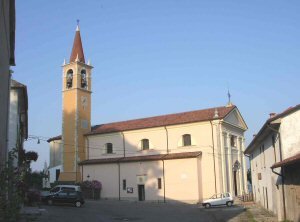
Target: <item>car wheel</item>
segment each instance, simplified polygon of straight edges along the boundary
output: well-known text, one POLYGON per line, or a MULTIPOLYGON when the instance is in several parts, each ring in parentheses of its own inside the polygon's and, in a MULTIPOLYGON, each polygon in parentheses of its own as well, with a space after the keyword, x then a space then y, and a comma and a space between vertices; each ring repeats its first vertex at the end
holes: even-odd
POLYGON ((47 202, 48 204, 49 205, 53 205, 53 201, 50 199, 49 198, 47 202))
POLYGON ((229 207, 230 207, 234 204, 230 201, 225 204, 229 207))
POLYGON ((207 203, 203 206, 207 209, 211 207, 212 206, 208 203, 207 203))
POLYGON ((76 201, 75 204, 76 207, 81 207, 81 202, 80 201, 76 201))

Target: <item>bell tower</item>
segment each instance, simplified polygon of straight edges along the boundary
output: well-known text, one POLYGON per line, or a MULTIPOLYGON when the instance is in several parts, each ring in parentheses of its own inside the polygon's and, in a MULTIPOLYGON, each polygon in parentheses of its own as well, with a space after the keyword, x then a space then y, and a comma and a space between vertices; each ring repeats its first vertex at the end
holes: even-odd
POLYGON ((62 136, 63 168, 58 181, 81 181, 81 173, 78 164, 81 161, 86 159, 85 142, 84 134, 90 132, 91 128, 91 71, 93 67, 88 63, 86 65, 82 44, 79 26, 79 24, 77 24, 75 36, 72 51, 70 58, 69 63, 64 62, 63 67, 62 106, 62 136))

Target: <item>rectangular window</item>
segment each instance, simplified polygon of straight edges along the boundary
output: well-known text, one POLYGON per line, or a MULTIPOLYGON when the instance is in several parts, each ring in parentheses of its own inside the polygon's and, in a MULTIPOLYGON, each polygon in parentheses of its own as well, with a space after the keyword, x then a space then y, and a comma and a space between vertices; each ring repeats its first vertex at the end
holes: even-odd
POLYGON ((123 190, 126 190, 126 181, 127 180, 123 179, 123 190))
POLYGON ((237 137, 236 136, 232 136, 230 137, 231 147, 237 147, 237 137))
POLYGON ((142 150, 149 150, 149 140, 147 139, 143 139, 142 142, 142 150))
POLYGON ((191 146, 191 135, 190 134, 187 134, 183 135, 183 146, 191 146))
POLYGON ((161 189, 162 187, 162 183, 161 178, 158 178, 158 189, 161 189))
POLYGON ((106 146, 106 150, 107 154, 112 154, 113 152, 113 144, 111 143, 107 143, 106 146))

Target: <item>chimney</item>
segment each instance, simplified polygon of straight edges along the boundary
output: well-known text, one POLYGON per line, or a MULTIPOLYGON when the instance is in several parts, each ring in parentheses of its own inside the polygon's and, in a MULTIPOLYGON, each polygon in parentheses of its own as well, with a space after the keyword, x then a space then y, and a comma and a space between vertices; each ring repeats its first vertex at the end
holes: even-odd
POLYGON ((214 116, 214 118, 219 118, 219 114, 217 109, 215 109, 214 116))
POLYGON ((269 114, 270 118, 272 118, 276 116, 276 113, 271 113, 269 114))

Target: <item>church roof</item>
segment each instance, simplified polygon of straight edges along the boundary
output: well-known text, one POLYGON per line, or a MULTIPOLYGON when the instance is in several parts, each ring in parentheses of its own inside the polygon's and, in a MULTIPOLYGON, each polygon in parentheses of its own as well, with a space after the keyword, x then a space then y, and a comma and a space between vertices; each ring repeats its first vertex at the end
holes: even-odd
POLYGON ((201 155, 202 154, 201 150, 196 152, 189 152, 179 153, 163 154, 151 155, 135 156, 125 157, 109 158, 97 159, 93 159, 85 160, 79 163, 79 165, 86 165, 99 164, 116 163, 133 162, 146 161, 150 161, 165 160, 178 159, 195 158, 201 155))
POLYGON ((102 124, 93 126, 91 132, 86 134, 87 135, 101 134, 117 132, 142 129, 147 128, 167 126, 171 125, 184 124, 196 122, 207 121, 217 119, 222 119, 230 113, 237 106, 228 106, 226 107, 219 107, 206 109, 180 113, 164 115, 146 118, 125 121, 102 124))
MULTIPOLYGON (((125 121, 109 123, 92 126, 91 132, 90 132, 85 135, 92 135, 109 133, 126 131, 131 130, 135 130, 155 127, 159 127, 173 125, 184 124, 196 122, 207 121, 217 119, 224 119, 230 112, 236 108, 236 106, 232 106, 218 107, 186 112, 171 114, 144 118, 125 121), (218 115, 216 118, 216 110, 218 115)), ((57 140, 61 140, 61 135, 54 137, 48 139, 47 142, 49 142, 57 140)))
POLYGON ((84 53, 83 50, 81 38, 79 26, 78 24, 77 26, 74 41, 72 51, 70 58, 70 62, 74 62, 78 59, 79 62, 85 63, 84 53))

